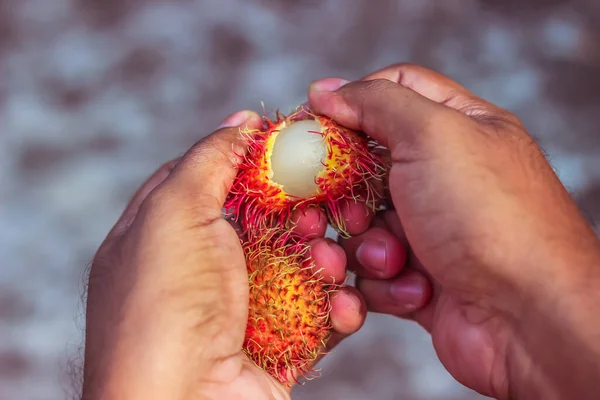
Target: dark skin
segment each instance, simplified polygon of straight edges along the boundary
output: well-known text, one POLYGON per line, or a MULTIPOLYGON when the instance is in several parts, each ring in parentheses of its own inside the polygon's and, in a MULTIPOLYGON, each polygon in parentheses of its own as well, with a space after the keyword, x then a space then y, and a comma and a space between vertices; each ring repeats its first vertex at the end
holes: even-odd
MULTIPOLYGON (((199 142, 182 157, 163 166, 140 188, 96 254, 90 273, 88 293, 83 399, 288 399, 290 390, 254 365, 241 350, 248 313, 248 281, 244 256, 235 230, 221 215, 221 209, 244 148, 239 135, 239 126, 258 127, 261 123, 259 115, 244 110, 228 117, 220 129, 199 142)), ((313 210, 305 215, 295 216, 301 233, 312 236, 311 250, 316 266, 326 282, 341 282, 345 277, 346 257, 342 248, 330 240, 323 239, 326 223, 321 214, 313 210)), ((334 330, 329 347, 362 327, 366 312, 364 301, 356 288, 344 287, 332 297, 331 319, 334 330)))
MULTIPOLYGON (((519 120, 513 115, 477 97, 450 79, 419 66, 394 65, 356 82, 328 79, 312 83, 308 100, 314 111, 331 117, 344 126, 365 132, 386 147, 393 162, 389 180, 389 197, 394 208, 375 216, 366 214, 361 204, 348 204, 345 213, 348 228, 355 236, 336 245, 324 239, 324 216, 315 211, 295 216, 299 230, 313 235, 313 255, 325 278, 340 281, 348 267, 358 273, 357 289, 346 288, 334 299, 332 318, 336 332, 330 346, 361 327, 366 309, 414 320, 431 333, 440 361, 459 382, 481 393, 501 399, 596 399, 600 369, 600 325, 593 310, 600 300, 600 247, 596 236, 519 120)), ((247 281, 243 257, 233 228, 220 218, 220 209, 239 161, 229 150, 236 142, 236 128, 224 128, 198 144, 180 160, 160 171, 140 190, 97 254, 90 277, 84 398, 104 398, 247 398, 252 399, 289 398, 289 392, 247 361, 240 351, 247 311, 247 281)), ((239 113, 231 117, 226 125, 258 124, 255 114, 239 113)))

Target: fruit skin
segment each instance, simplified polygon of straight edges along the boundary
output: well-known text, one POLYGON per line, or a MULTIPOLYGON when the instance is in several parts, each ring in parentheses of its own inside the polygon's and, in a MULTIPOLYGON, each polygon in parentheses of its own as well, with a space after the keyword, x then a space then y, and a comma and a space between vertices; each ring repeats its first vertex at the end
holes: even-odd
POLYGON ((243 349, 253 362, 283 384, 288 385, 302 376, 309 377, 315 372, 312 367, 318 356, 323 353, 332 328, 330 320, 330 294, 338 288, 338 284, 325 284, 310 257, 310 248, 301 238, 293 236, 292 232, 273 228, 259 240, 243 243, 249 277, 249 313, 243 349))
POLYGON ((310 248, 306 239, 297 235, 289 221, 292 210, 319 207, 325 210, 333 227, 346 236, 341 208, 346 201, 364 202, 370 210, 376 210, 380 203, 384 179, 390 166, 374 153, 377 144, 362 134, 342 127, 329 118, 316 115, 303 106, 287 117, 277 111, 275 121, 263 116, 264 129, 241 131, 248 148, 246 154, 240 156, 242 161, 224 207, 225 213, 237 223, 246 260, 249 283, 249 312, 243 350, 254 363, 283 384, 289 385, 300 377, 311 377, 314 371, 312 367, 319 355, 323 354, 332 330, 330 318, 330 295, 341 286, 337 283, 326 284, 310 256, 310 248), (327 156, 323 163, 325 167, 315 176, 316 192, 310 197, 295 197, 285 193, 282 186, 272 180, 271 157, 276 139, 281 129, 295 122, 308 119, 316 120, 322 125, 322 136, 327 148, 327 156))
POLYGON ((264 116, 265 130, 243 130, 242 133, 248 147, 225 205, 225 209, 234 216, 244 232, 251 237, 273 226, 289 226, 289 216, 293 210, 311 207, 325 208, 332 226, 345 235, 345 224, 341 216, 341 208, 346 201, 364 202, 370 210, 376 210, 381 199, 381 182, 386 174, 389 166, 373 152, 377 144, 361 133, 350 130, 337 124, 330 118, 316 115, 304 107, 300 107, 288 117, 278 112, 274 121, 264 116), (315 178, 318 188, 317 193, 310 197, 302 198, 287 195, 280 185, 270 179, 271 174, 270 159, 275 141, 279 131, 287 125, 305 119, 317 119, 324 128, 322 135, 327 147, 327 158, 324 162, 324 168, 315 178))

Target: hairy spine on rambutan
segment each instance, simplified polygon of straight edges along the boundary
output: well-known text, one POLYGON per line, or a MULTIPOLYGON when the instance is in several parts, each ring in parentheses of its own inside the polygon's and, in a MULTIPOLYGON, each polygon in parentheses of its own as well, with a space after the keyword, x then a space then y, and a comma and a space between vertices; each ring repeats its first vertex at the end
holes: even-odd
POLYGON ((282 383, 287 384, 301 376, 308 378, 315 372, 312 367, 317 358, 324 350, 332 328, 329 316, 330 312, 330 293, 338 288, 336 284, 325 284, 310 257, 309 246, 300 238, 294 236, 292 232, 271 228, 261 239, 251 242, 242 242, 247 263, 250 296, 248 321, 243 350, 257 365, 282 383))
POLYGON ((329 118, 313 114, 310 110, 301 108, 287 117, 278 112, 274 121, 264 116, 264 129, 243 130, 242 134, 248 148, 226 201, 225 210, 239 224, 249 277, 249 314, 243 349, 258 366, 286 385, 296 377, 310 375, 314 362, 324 349, 331 331, 329 294, 339 286, 325 284, 310 257, 307 241, 296 235, 289 224, 290 216, 293 210, 317 207, 326 210, 330 222, 340 233, 345 234, 345 225, 342 219, 342 206, 349 201, 362 202, 372 210, 376 210, 382 195, 382 181, 389 167, 374 151, 378 145, 361 133, 342 127, 329 118))
POLYGON ((381 182, 389 167, 374 151, 378 144, 364 135, 341 126, 330 118, 313 114, 310 110, 300 108, 288 117, 277 112, 275 121, 264 116, 265 129, 241 131, 249 147, 244 157, 226 203, 225 207, 237 219, 243 231, 251 236, 273 226, 287 226, 292 210, 319 207, 326 209, 331 225, 341 233, 345 234, 345 224, 341 217, 343 204, 347 201, 363 202, 372 210, 376 209, 381 198, 381 182))

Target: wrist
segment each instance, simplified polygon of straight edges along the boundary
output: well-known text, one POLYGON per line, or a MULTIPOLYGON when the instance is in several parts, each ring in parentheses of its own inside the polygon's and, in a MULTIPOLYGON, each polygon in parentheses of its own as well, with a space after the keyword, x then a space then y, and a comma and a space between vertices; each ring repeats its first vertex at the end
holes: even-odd
POLYGON ((520 309, 514 313, 513 328, 514 339, 507 346, 507 367, 512 399, 551 399, 576 398, 580 399, 595 398, 592 394, 600 391, 600 324, 595 311, 600 303, 600 254, 595 237, 591 246, 577 249, 563 246, 547 252, 551 256, 544 260, 543 268, 530 268, 538 279, 523 279, 520 283, 521 292, 516 294, 521 303, 520 309))

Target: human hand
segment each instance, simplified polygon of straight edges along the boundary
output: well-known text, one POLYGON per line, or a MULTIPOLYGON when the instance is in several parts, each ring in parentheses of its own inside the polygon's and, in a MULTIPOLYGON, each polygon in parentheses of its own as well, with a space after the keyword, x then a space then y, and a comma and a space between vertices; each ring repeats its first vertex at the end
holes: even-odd
MULTIPOLYGON (((253 364, 241 350, 248 316, 248 277, 243 253, 236 231, 221 215, 223 203, 236 173, 239 155, 244 153, 238 126, 259 127, 261 123, 259 116, 250 112, 239 112, 228 118, 221 129, 197 143, 181 159, 168 163, 155 173, 138 191, 98 251, 92 264, 88 288, 83 399, 288 399, 289 390, 253 364)), ((312 236, 311 255, 326 282, 345 280, 346 255, 336 243, 323 238, 327 219, 319 212, 310 209, 306 214, 294 216, 300 233, 312 236)), ((328 344, 329 348, 346 336, 356 331, 364 322, 366 307, 359 293, 354 288, 344 287, 332 296, 331 321, 335 331, 328 344)))
MULTIPOLYGON (((598 303, 600 251, 597 238, 554 173, 538 146, 515 116, 479 98, 446 77, 415 65, 396 65, 370 75, 361 82, 347 83, 337 78, 315 82, 308 93, 312 110, 330 117, 350 128, 363 131, 388 148, 393 162, 389 178, 389 191, 395 210, 379 213, 365 232, 342 242, 349 256, 349 267, 357 271, 357 286, 364 295, 370 310, 415 320, 432 334, 433 344, 442 363, 457 380, 480 393, 502 399, 517 398, 594 398, 600 391, 597 380, 600 375, 600 323, 591 311, 598 303), (408 265, 404 266, 404 251, 410 248, 408 265), (421 302, 407 301, 407 297, 417 298, 420 293, 421 302)), ((367 226, 370 221, 357 213, 354 225, 367 226)))

